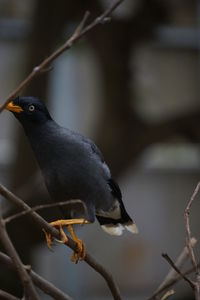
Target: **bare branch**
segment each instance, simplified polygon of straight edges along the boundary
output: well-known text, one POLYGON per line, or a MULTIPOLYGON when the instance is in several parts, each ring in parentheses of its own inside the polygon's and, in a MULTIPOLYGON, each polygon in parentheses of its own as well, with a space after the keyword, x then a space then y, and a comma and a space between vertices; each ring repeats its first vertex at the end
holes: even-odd
POLYGON ((83 208, 85 217, 86 219, 87 213, 88 215, 86 204, 85 206, 84 202, 78 199, 73 199, 75 200, 70 200, 54 203, 39 205, 38 205, 34 207, 29 209, 30 210, 23 210, 23 211, 12 215, 4 219, 5 224, 6 224, 16 219, 26 215, 30 213, 31 212, 40 210, 49 208, 58 207, 67 206, 77 204, 81 204, 83 208))
POLYGON ((162 296, 161 300, 165 300, 169 298, 170 297, 175 294, 174 290, 172 289, 168 291, 162 296))
POLYGON ((77 41, 84 35, 95 27, 100 24, 104 24, 107 19, 110 15, 123 1, 124 0, 116 0, 105 12, 98 17, 90 24, 84 28, 85 23, 88 18, 90 12, 86 12, 82 20, 70 38, 62 45, 48 57, 41 62, 38 66, 34 67, 32 71, 18 86, 14 91, 10 93, 4 102, 0 107, 0 112, 5 109, 6 105, 20 93, 23 88, 27 87, 34 78, 41 73, 46 70, 53 61, 65 51, 71 48, 73 44, 77 41))
POLYGON ((188 249, 190 256, 191 262, 195 270, 196 274, 196 275, 200 276, 199 270, 197 266, 197 264, 194 253, 193 248, 191 244, 191 235, 190 222, 189 218, 190 210, 192 204, 199 190, 200 186, 200 182, 199 182, 196 187, 192 195, 190 200, 189 201, 185 210, 184 215, 186 226, 186 245, 188 249))
MULTIPOLYGON (((152 300, 157 299, 157 295, 158 296, 165 291, 173 286, 181 280, 184 279, 178 274, 177 273, 177 278, 175 278, 171 280, 170 281, 165 283, 162 288, 161 288, 155 292, 154 292, 152 296, 151 296, 146 300, 152 300)), ((189 269, 182 273, 186 276, 194 272, 195 271, 194 268, 191 268, 189 269)), ((197 265, 200 266, 200 264, 197 265)))
POLYGON ((196 187, 187 205, 185 210, 184 215, 186 230, 186 245, 188 249, 191 262, 195 270, 196 277, 195 286, 195 298, 196 300, 200 300, 200 274, 199 270, 194 253, 193 248, 191 244, 191 237, 190 220, 189 216, 190 212, 190 209, 195 198, 199 190, 200 186, 200 182, 199 182, 196 187))
POLYGON ((76 29, 72 36, 72 38, 75 38, 81 34, 85 25, 86 22, 90 14, 90 12, 88 11, 86 11, 84 16, 82 20, 76 29))
MULTIPOLYGON (((33 281, 35 285, 39 288, 45 293, 57 300, 72 300, 72 298, 64 293, 51 283, 45 279, 43 278, 32 270, 29 270, 29 274, 33 281)), ((14 265, 10 257, 9 257, 5 254, 1 252, 0 253, 0 262, 6 265, 10 268, 14 269, 14 265)), ((24 267, 25 268, 26 268, 25 264, 24 267)))
MULTIPOLYGON (((121 300, 121 297, 119 289, 112 276, 107 270, 90 255, 86 254, 84 261, 89 265, 104 278, 108 286, 109 287, 113 297, 113 299, 117 300, 121 300)), ((30 211, 31 208, 22 200, 7 189, 1 184, 0 185, 0 194, 13 203, 18 207, 24 210, 26 210, 30 211)), ((51 234, 54 238, 59 239, 60 239, 60 235, 58 230, 50 226, 40 215, 33 211, 30 212, 30 217, 34 220, 37 225, 44 229, 51 234)), ((75 242, 69 237, 68 238, 68 242, 66 245, 68 246, 76 252, 77 252, 77 247, 75 242)))
POLYGON ((2 290, 0 290, 0 299, 5 300, 19 300, 21 299, 14 296, 9 293, 6 292, 2 290))
MULTIPOLYGON (((171 268, 167 275, 159 286, 153 294, 150 299, 152 299, 165 290, 172 286, 176 281, 176 280, 180 280, 180 275, 173 269, 175 268, 171 268)), ((176 267, 180 269, 182 268, 188 257, 189 251, 188 253, 188 248, 185 246, 180 254, 177 259, 175 263, 176 267)), ((197 241, 194 237, 193 239, 192 237, 191 242, 192 247, 194 247, 196 245, 197 241)))
POLYGON ((114 10, 125 0, 118 0, 114 2, 103 14, 98 17, 90 24, 82 30, 81 35, 81 36, 85 34, 97 25, 102 24, 104 24, 111 20, 110 19, 109 17, 114 10))
MULTIPOLYGON (((183 250, 176 262, 175 264, 167 254, 162 255, 168 262, 172 267, 183 279, 189 283, 192 288, 194 292, 195 298, 196 300, 200 300, 200 278, 199 265, 198 265, 194 254, 194 250, 193 249, 196 243, 196 239, 192 238, 191 236, 190 221, 189 216, 191 207, 194 200, 200 188, 200 182, 199 182, 196 187, 188 203, 184 212, 185 223, 186 229, 186 246, 183 250), (181 268, 185 262, 188 256, 189 256, 190 259, 193 267, 191 271, 195 271, 196 278, 196 282, 191 280, 186 275, 190 273, 190 269, 188 273, 187 272, 183 273, 180 270, 181 268)), ((179 276, 175 274, 174 270, 170 270, 170 271, 161 284, 151 297, 148 299, 155 299, 158 294, 159 294, 174 284, 179 280, 180 280, 179 276)))
POLYGON ((188 282, 192 289, 195 290, 195 286, 194 282, 193 282, 185 275, 179 270, 172 260, 168 255, 169 254, 164 253, 163 252, 162 257, 166 259, 166 260, 177 273, 187 282, 188 282))
POLYGON ((11 258, 15 267, 16 270, 23 285, 25 295, 29 295, 31 299, 35 300, 39 300, 39 298, 36 291, 32 281, 30 277, 24 267, 12 243, 7 233, 4 222, 1 216, 1 211, 0 213, 0 240, 4 248, 11 258))

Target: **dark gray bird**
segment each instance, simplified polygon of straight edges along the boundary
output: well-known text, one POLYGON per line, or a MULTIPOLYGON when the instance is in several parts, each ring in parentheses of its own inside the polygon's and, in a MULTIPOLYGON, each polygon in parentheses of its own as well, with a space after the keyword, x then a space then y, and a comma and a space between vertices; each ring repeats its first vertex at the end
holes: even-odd
MULTIPOLYGON (((132 233, 138 233, 136 224, 127 213, 122 200, 122 195, 118 184, 112 179, 110 171, 100 151, 94 143, 89 139, 79 134, 58 125, 51 117, 45 105, 38 99, 34 97, 18 97, 7 105, 7 109, 12 112, 22 125, 30 143, 43 175, 47 189, 53 201, 63 201, 73 199, 79 199, 83 201, 87 209, 88 216, 87 221, 91 223, 95 221, 95 215, 103 230, 112 235, 121 235, 125 228, 132 233)), ((66 218, 72 219, 68 222, 59 223, 53 222, 52 225, 62 225, 82 223, 84 217, 80 218, 80 211, 67 211, 67 208, 64 214, 66 218)))

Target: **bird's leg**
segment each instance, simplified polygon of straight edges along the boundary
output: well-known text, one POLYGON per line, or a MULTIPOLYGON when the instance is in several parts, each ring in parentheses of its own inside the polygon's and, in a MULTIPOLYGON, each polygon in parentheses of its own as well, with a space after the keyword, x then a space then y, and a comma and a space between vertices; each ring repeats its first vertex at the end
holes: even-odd
MULTIPOLYGON (((67 226, 67 228, 74 242, 75 241, 77 245, 77 252, 74 251, 72 255, 72 262, 73 260, 76 264, 81 258, 83 260, 85 257, 85 244, 79 239, 77 237, 73 229, 72 225, 77 224, 86 224, 90 223, 86 220, 82 218, 78 219, 71 219, 67 220, 63 219, 51 222, 50 225, 53 227, 59 228, 58 229, 60 233, 61 239, 59 242, 66 244, 68 242, 68 238, 65 233, 63 229, 63 226, 67 226)), ((45 234, 47 244, 48 248, 51 248, 52 240, 51 234, 46 232, 47 231, 43 230, 45 234)))
POLYGON ((67 228, 74 242, 75 241, 77 245, 77 252, 73 251, 71 259, 73 262, 78 263, 79 259, 84 260, 86 254, 85 249, 85 245, 83 241, 81 239, 77 238, 76 234, 75 233, 72 225, 68 225, 67 228))
POLYGON ((78 218, 80 219, 62 219, 51 222, 50 225, 54 227, 59 226, 65 226, 70 225, 80 224, 84 225, 82 224, 87 224, 90 222, 88 221, 83 218, 78 218))
POLYGON ((44 229, 42 229, 45 235, 47 245, 49 249, 51 249, 52 241, 52 237, 50 233, 49 233, 44 229))

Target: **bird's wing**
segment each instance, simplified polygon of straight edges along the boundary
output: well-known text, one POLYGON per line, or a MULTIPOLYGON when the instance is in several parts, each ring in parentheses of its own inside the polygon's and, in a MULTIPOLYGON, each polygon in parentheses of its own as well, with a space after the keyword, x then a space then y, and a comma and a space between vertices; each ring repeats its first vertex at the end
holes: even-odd
POLYGON ((111 177, 108 181, 108 184, 111 189, 111 192, 115 199, 116 197, 119 201, 120 200, 122 199, 122 194, 119 186, 111 177))
POLYGON ((105 162, 104 158, 101 152, 97 146, 92 142, 90 140, 90 143, 89 143, 94 154, 99 158, 102 163, 106 163, 105 162))
POLYGON ((95 143, 91 142, 93 141, 89 139, 84 137, 83 135, 82 137, 82 141, 90 147, 93 153, 97 158, 98 159, 103 163, 105 163, 104 157, 103 156, 101 152, 98 147, 97 147, 95 143))
POLYGON ((111 176, 110 170, 104 159, 104 158, 101 152, 94 142, 91 140, 83 136, 81 136, 82 138, 82 142, 90 149, 91 153, 98 163, 100 164, 103 171, 104 176, 106 180, 110 180, 108 179, 112 177, 111 176))

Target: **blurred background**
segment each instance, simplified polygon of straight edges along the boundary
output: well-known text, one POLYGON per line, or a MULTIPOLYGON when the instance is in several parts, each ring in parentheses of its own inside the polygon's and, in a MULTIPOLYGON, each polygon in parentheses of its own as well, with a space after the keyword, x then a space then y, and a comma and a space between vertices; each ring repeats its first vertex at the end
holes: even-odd
MULTIPOLYGON (((200 0, 126 0, 113 15, 112 22, 95 29, 54 62, 52 70, 37 77, 22 94, 40 97, 45 101, 52 115, 59 124, 77 131, 93 139, 99 147, 112 171, 113 176, 120 184, 125 205, 139 227, 140 234, 136 236, 126 233, 121 237, 112 237, 103 232, 98 224, 89 225, 79 229, 78 234, 86 243, 87 250, 110 270, 120 287, 124 299, 147 299, 161 282, 170 268, 160 255, 165 251, 174 259, 180 254, 185 242, 184 209, 200 177, 200 132, 199 128, 200 112, 199 98, 200 86, 200 0)), ((70 36, 86 10, 91 11, 91 19, 99 15, 112 1, 106 0, 62 0, 58 1, 20 0, 0 0, 0 97, 2 102, 29 72, 70 36)), ((46 247, 43 232, 25 217, 8 224, 9 233, 24 263, 31 263, 36 271, 65 291, 75 299, 110 300, 111 296, 103 279, 84 263, 74 264, 70 261, 71 251, 62 245, 56 245, 51 253, 46 247)), ((0 181, 31 205, 50 202, 36 163, 22 129, 18 123, 10 113, 4 111, 0 117, 0 181)), ((21 296, 18 279, 4 267, 0 265, 0 287, 21 296)), ((200 205, 197 198, 191 215, 192 231, 198 238, 200 231, 200 205)), ((185 283, 177 285, 174 299, 189 299, 194 297, 185 283)), ((54 209, 40 212, 48 220, 55 220, 58 214, 54 209)), ((13 213, 15 209, 2 200, 5 216, 13 213)), ((50 299, 42 294, 40 299, 50 299)))

